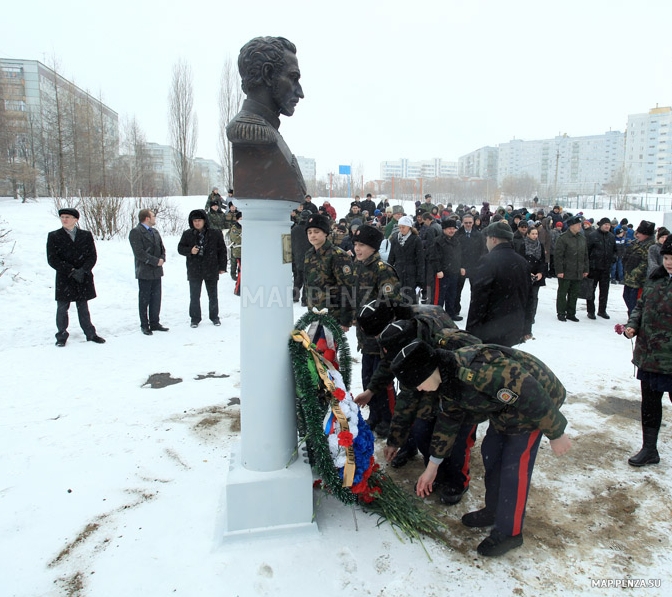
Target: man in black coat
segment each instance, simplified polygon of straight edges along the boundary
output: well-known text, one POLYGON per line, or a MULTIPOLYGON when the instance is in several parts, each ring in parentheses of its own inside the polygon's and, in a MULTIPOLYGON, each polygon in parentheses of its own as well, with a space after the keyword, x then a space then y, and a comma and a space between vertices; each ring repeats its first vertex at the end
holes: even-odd
POLYGON ((470 214, 465 214, 462 219, 462 225, 457 231, 456 236, 460 244, 461 252, 461 267, 466 272, 458 278, 458 283, 455 308, 458 315, 461 310, 461 296, 466 278, 470 279, 482 256, 486 254, 487 250, 484 237, 481 232, 473 229, 474 221, 474 217, 470 214))
POLYGON ((290 232, 291 237, 292 257, 293 285, 293 299, 295 303, 301 300, 302 306, 307 306, 304 283, 304 267, 305 255, 312 246, 308 240, 305 225, 313 213, 304 209, 301 219, 292 228, 290 232))
POLYGON ((138 280, 139 292, 139 312, 141 329, 144 335, 152 335, 153 331, 167 332, 168 328, 160 324, 159 318, 161 305, 161 279, 163 275, 163 264, 165 263, 166 253, 160 234, 154 227, 156 220, 156 216, 154 212, 148 209, 141 209, 138 214, 139 224, 129 232, 129 241, 135 258, 135 275, 138 280))
POLYGON ((197 328, 201 320, 200 297, 203 283, 205 283, 209 301, 209 318, 215 326, 220 326, 217 286, 220 274, 225 273, 227 268, 227 253, 222 234, 220 230, 209 227, 207 215, 204 210, 192 210, 189 216, 189 229, 184 231, 178 245, 178 253, 186 257, 187 276, 190 289, 190 300, 189 313, 192 328, 197 328))
POLYGON ((611 319, 606 311, 610 284, 610 276, 611 266, 616 257, 616 240, 614 235, 611 231, 611 221, 605 217, 598 222, 598 228, 587 235, 587 247, 589 259, 589 277, 593 283, 593 297, 587 300, 588 319, 595 319, 595 291, 599 284, 599 306, 597 315, 605 319, 611 319))
POLYGON ((47 259, 50 266, 56 270, 55 297, 57 304, 56 325, 57 323, 56 346, 64 347, 69 336, 67 329, 69 323, 68 310, 72 301, 76 302, 80 325, 88 341, 101 344, 106 341, 96 334, 96 330, 91 321, 88 305, 88 301, 96 297, 92 270, 97 260, 97 254, 92 233, 78 228, 79 212, 73 208, 65 208, 58 211, 62 228, 49 233, 47 241, 47 259))
POLYGON ((526 260, 515 252, 512 245, 513 233, 507 222, 500 221, 489 225, 484 231, 488 253, 482 258, 471 279, 471 300, 466 329, 470 334, 480 338, 486 344, 492 343, 510 347, 521 342, 524 334, 525 314, 531 288, 531 270, 526 260))

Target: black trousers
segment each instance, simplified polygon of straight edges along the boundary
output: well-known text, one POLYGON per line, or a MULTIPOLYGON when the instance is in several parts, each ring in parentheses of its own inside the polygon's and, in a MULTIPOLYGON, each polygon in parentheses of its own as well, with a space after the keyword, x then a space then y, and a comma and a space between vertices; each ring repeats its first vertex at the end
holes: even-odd
POLYGON ((304 283, 304 270, 294 269, 293 274, 293 299, 295 303, 301 300, 304 305, 306 301, 304 283))
POLYGON ((148 328, 159 325, 160 321, 159 322, 161 303, 161 291, 162 293, 161 279, 138 279, 139 293, 139 314, 141 327, 148 328))
POLYGON ((485 506, 488 511, 495 513, 495 529, 508 536, 515 536, 522 532, 526 506, 533 469, 542 435, 540 430, 512 435, 500 434, 491 423, 482 442, 481 450, 485 471, 485 506))
POLYGON ((218 280, 202 280, 189 280, 190 296, 189 314, 192 323, 200 323, 201 319, 201 308, 200 301, 202 286, 204 282, 208 296, 209 302, 209 319, 214 322, 219 318, 218 297, 218 280))
MULTIPOLYGON (((610 285, 610 270, 600 270, 600 271, 591 272, 594 292, 599 287, 599 297, 598 312, 605 313, 607 308, 608 296, 610 285)), ((587 300, 587 312, 595 315, 595 305, 594 294, 592 300, 587 300)))
MULTIPOLYGON (((66 340, 69 336, 67 330, 69 323, 69 317, 68 313, 71 301, 57 301, 57 311, 56 318, 57 332, 55 336, 57 340, 66 340)), ((80 325, 87 339, 93 338, 96 334, 96 330, 91 321, 87 300, 76 301, 77 311, 80 325)))
MULTIPOLYGON (((645 380, 640 381, 642 398, 641 409, 642 428, 651 428, 660 429, 662 418, 662 402, 663 392, 654 390, 645 380)), ((672 401, 672 392, 668 392, 669 399, 672 401)))

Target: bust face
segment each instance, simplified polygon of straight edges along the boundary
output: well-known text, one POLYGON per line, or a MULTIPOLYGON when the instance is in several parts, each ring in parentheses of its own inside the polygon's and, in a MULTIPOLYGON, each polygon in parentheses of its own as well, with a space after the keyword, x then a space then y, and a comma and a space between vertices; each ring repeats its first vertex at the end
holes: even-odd
POLYGON ((292 116, 300 99, 305 98, 299 81, 300 77, 300 73, 297 56, 286 49, 285 54, 285 63, 281 70, 274 74, 272 82, 272 98, 278 109, 280 114, 287 116, 292 116))

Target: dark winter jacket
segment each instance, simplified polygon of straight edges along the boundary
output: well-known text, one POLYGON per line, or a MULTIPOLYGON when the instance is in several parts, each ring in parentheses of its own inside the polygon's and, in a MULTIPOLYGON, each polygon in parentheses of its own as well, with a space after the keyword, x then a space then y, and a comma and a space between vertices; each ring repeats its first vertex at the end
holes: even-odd
POLYGON ((510 243, 503 243, 495 246, 488 254, 481 258, 480 263, 471 277, 471 299, 466 330, 486 343, 494 343, 506 346, 512 346, 521 342, 524 332, 525 312, 530 292, 531 282, 530 268, 526 260, 516 253, 510 243))
POLYGON ((93 236, 90 232, 77 227, 74 242, 66 230, 62 228, 49 233, 47 241, 47 259, 50 266, 56 270, 55 293, 55 300, 71 302, 94 299, 96 295, 92 270, 97 260, 97 255, 93 236), (83 275, 81 283, 75 278, 83 275), (79 273, 73 274, 75 270, 83 270, 79 273))
POLYGON ((526 253, 526 243, 524 242, 517 250, 520 255, 525 259, 530 267, 531 274, 542 274, 542 278, 539 280, 535 280, 532 284, 533 287, 539 287, 547 285, 545 281, 548 274, 548 270, 545 251, 543 244, 539 240, 540 248, 540 256, 538 259, 534 254, 526 253))
POLYGON ((416 287, 424 287, 425 283, 425 265, 424 252, 422 246, 422 242, 418 234, 411 232, 409 237, 402 246, 399 241, 397 234, 390 237, 391 245, 390 253, 388 257, 388 263, 394 267, 398 275, 402 288, 404 288, 406 294, 415 292, 416 287))
POLYGON ((460 273, 461 263, 461 246, 456 234, 451 237, 442 232, 441 236, 436 239, 432 248, 433 260, 433 264, 436 273, 441 272, 445 275, 455 275, 460 273))
POLYGON ((307 237, 307 232, 305 226, 305 222, 302 222, 293 226, 290 232, 291 237, 292 257, 292 264, 295 270, 302 272, 304 271, 304 262, 306 254, 311 247, 311 245, 307 237))
POLYGON ((470 278, 474 270, 477 266, 482 256, 488 253, 484 237, 482 233, 472 228, 471 234, 467 235, 465 228, 462 227, 457 230, 456 237, 460 241, 461 253, 461 267, 466 270, 466 277, 470 278))
POLYGON ((628 320, 627 327, 631 327, 637 331, 636 343, 632 362, 643 371, 672 375, 672 278, 661 265, 651 276, 645 285, 642 294, 628 320))
POLYGON ((563 277, 568 280, 580 280, 584 278, 583 274, 589 272, 589 264, 587 246, 585 237, 582 233, 573 234, 569 229, 559 236, 555 244, 554 261, 554 266, 556 274, 563 274, 563 277))
POLYGON ((135 260, 135 275, 137 279, 160 279, 163 275, 163 267, 158 265, 158 260, 163 259, 165 263, 166 251, 159 233, 154 227, 150 232, 141 222, 129 232, 129 239, 135 260))
POLYGON ((587 236, 587 246, 589 257, 589 264, 591 276, 596 272, 601 272, 610 270, 611 266, 615 259, 616 251, 615 244, 616 240, 614 235, 611 231, 605 232, 598 228, 587 236))
POLYGON ((204 220, 204 227, 200 231, 195 229, 193 225, 193 217, 207 215, 201 210, 193 210, 189 216, 190 228, 183 233, 178 245, 178 253, 186 257, 187 280, 219 280, 219 272, 227 271, 227 254, 221 230, 209 228, 208 219, 204 220), (192 248, 199 247, 199 253, 192 255, 192 248))

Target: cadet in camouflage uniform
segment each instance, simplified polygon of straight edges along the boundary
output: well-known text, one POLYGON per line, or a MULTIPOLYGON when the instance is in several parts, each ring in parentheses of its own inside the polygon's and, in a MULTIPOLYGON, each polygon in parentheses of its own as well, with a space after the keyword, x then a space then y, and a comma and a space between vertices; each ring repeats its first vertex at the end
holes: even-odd
MULTIPOLYGON (((396 467, 395 463, 408 447, 407 438, 412 437, 427 466, 430 456, 430 444, 438 412, 438 401, 435 393, 420 392, 415 388, 400 384, 385 452, 386 460, 396 467)), ((451 326, 440 330, 433 329, 430 334, 419 315, 418 319, 400 320, 388 324, 378 337, 378 341, 384 356, 375 376, 392 379, 391 363, 401 349, 415 339, 425 339, 432 347, 453 350, 475 344, 481 344, 481 340, 464 331, 451 326)), ((438 491, 441 503, 451 505, 458 503, 469 487, 471 450, 475 442, 477 425, 486 417, 465 420, 459 431, 451 453, 439 466, 434 484, 438 491)), ((375 385, 373 380, 368 387, 375 385)))
POLYGON ((304 260, 304 282, 306 301, 309 309, 327 309, 330 316, 337 320, 344 331, 348 330, 354 319, 354 305, 352 299, 352 293, 354 284, 353 265, 350 256, 341 249, 333 245, 328 239, 330 231, 329 219, 324 216, 315 214, 310 216, 305 225, 311 247, 306 254, 304 260))
MULTIPOLYGON (((353 240, 355 256, 355 276, 354 303, 358 308, 372 301, 378 304, 391 305, 401 304, 402 299, 400 282, 393 267, 382 261, 378 251, 383 238, 382 232, 371 225, 361 225, 353 233, 353 240)), ((381 437, 388 436, 394 400, 394 389, 392 383, 388 383, 372 396, 369 403, 370 411, 368 421, 370 427, 381 437)), ((358 325, 357 330, 358 350, 362 352, 362 386, 367 387, 381 360, 380 351, 375 336, 367 335, 358 325)))
POLYGON ((655 223, 642 220, 635 232, 636 241, 628 246, 623 260, 624 276, 624 287, 623 298, 628 310, 628 315, 630 316, 637 303, 638 298, 641 296, 641 291, 647 279, 648 259, 649 248, 656 242, 654 237, 655 227, 655 223))
POLYGON ((481 448, 485 471, 485 508, 464 515, 461 522, 470 527, 494 526, 492 533, 477 547, 478 554, 486 556, 497 556, 523 544, 522 529, 530 480, 542 433, 548 437, 553 451, 558 455, 566 453, 572 444, 564 433, 567 422, 559 409, 565 400, 566 392, 563 385, 546 365, 530 354, 504 346, 488 344, 466 347, 453 351, 436 350, 423 341, 415 341, 402 349, 392 363, 392 369, 401 383, 425 392, 438 391, 440 410, 432 440, 430 461, 417 483, 417 494, 423 498, 431 492, 438 466, 449 454, 466 416, 486 417, 491 421, 481 448))
POLYGON ((230 261, 231 277, 236 283, 234 287, 234 294, 240 296, 241 270, 242 236, 242 227, 240 220, 242 217, 242 212, 235 212, 235 220, 229 231, 230 253, 230 261))

